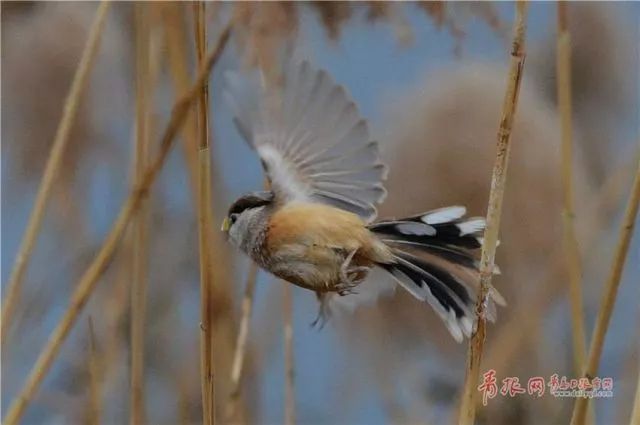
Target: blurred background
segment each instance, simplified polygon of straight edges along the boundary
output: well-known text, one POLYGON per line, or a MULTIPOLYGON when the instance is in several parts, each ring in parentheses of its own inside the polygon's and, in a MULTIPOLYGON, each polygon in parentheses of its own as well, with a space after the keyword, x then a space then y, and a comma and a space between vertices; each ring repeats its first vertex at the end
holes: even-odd
MULTIPOLYGON (((406 3, 360 2, 255 3, 207 3, 206 20, 210 47, 229 20, 233 34, 210 78, 213 222, 216 231, 229 203, 243 193, 262 187, 261 166, 235 129, 221 93, 224 71, 259 67, 269 72, 279 54, 290 48, 328 71, 349 91, 366 117, 390 167, 387 198, 380 216, 406 215, 451 204, 466 205, 471 215, 485 215, 500 112, 506 84, 514 7, 512 3, 406 3)), ((74 123, 20 295, 2 338, 2 416, 23 384, 47 338, 65 310, 77 281, 99 249, 133 183, 136 124, 136 64, 140 54, 140 29, 144 27, 150 151, 155 153, 174 101, 190 84, 196 69, 192 6, 188 3, 115 3, 110 6, 96 59, 74 123)), ((503 271, 493 282, 509 302, 489 329, 482 370, 495 369, 499 380, 516 375, 524 385, 532 376, 575 375, 565 256, 562 247, 562 200, 559 116, 556 99, 556 4, 536 1, 529 9, 524 78, 517 111, 497 262, 503 271)), ((293 287, 293 333, 297 422, 303 424, 436 424, 454 421, 465 372, 466 344, 456 344, 431 309, 400 292, 354 312, 333 318, 321 332, 310 327, 318 311, 314 293, 293 287)), ((570 3, 567 7, 573 49, 572 64, 577 238, 582 265, 585 323, 590 336, 638 158, 640 3, 570 3)), ((2 256, 2 285, 5 290, 69 89, 98 3, 2 2, 2 256)), ((147 286, 144 370, 145 419, 152 424, 201 423, 199 352, 199 270, 195 167, 196 144, 192 115, 181 130, 179 139, 150 194, 146 256, 147 286)), ((132 232, 129 228, 24 418, 24 423, 126 423, 130 419, 131 285, 134 262, 132 232)), ((231 412, 228 408, 231 366, 241 316, 240 305, 251 263, 224 243, 217 231, 213 234, 216 397, 220 422, 282 424, 284 412, 283 284, 263 272, 258 272, 240 400, 231 412)), ((628 423, 640 365, 640 239, 635 231, 598 374, 614 378, 614 397, 595 401, 597 424, 628 423)), ((574 401, 548 396, 497 397, 478 413, 477 423, 506 424, 568 423, 574 401)))

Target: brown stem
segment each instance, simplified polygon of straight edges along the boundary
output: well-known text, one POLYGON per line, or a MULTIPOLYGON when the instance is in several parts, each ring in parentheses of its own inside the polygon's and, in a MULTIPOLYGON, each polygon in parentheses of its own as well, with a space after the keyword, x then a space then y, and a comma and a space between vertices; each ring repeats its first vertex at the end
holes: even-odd
POLYGON ((514 25, 510 69, 500 125, 498 132, 497 152, 493 170, 482 253, 480 265, 480 289, 476 306, 477 328, 469 343, 467 374, 459 416, 459 424, 472 425, 475 420, 477 391, 480 370, 480 366, 486 333, 485 308, 493 272, 507 171, 510 148, 510 136, 515 115, 525 56, 524 50, 526 11, 526 2, 518 1, 516 5, 516 17, 514 25))
MULTIPOLYGON (((147 228, 149 215, 148 206, 148 200, 143 200, 133 220, 131 302, 131 330, 130 334, 131 344, 130 409, 130 424, 135 425, 145 424, 144 371, 144 334, 146 307, 148 248, 147 228)), ((136 133, 134 161, 134 178, 135 184, 139 184, 144 174, 144 170, 147 165, 149 153, 149 134, 150 116, 149 112, 151 79, 149 54, 150 50, 150 39, 149 12, 146 5, 139 3, 134 6, 135 20, 136 74, 136 133)))
POLYGON ((570 303, 573 334, 574 364, 578 374, 584 369, 586 353, 582 287, 581 283, 582 277, 581 264, 575 228, 575 213, 572 162, 573 163, 572 101, 571 62, 571 41, 569 29, 567 23, 567 3, 561 0, 557 5, 558 24, 557 39, 557 96, 560 115, 562 143, 562 176, 564 200, 563 219, 563 242, 567 264, 570 303))
MULTIPOLYGON (((585 370, 583 376, 588 378, 596 376, 607 330, 616 300, 619 285, 632 235, 640 200, 640 160, 638 165, 628 204, 625 213, 610 272, 605 287, 592 338, 585 370)), ((578 398, 575 403, 571 423, 573 425, 581 425, 585 423, 587 408, 589 404, 589 398, 578 398)))
MULTIPOLYGON (((208 84, 202 85, 197 111, 197 129, 199 150, 198 155, 198 219, 201 305, 201 330, 200 334, 201 382, 203 421, 205 425, 215 425, 214 369, 213 352, 214 336, 212 286, 211 238, 212 226, 211 219, 212 215, 211 188, 211 164, 209 144, 209 127, 208 123, 209 107, 208 84)), ((193 4, 195 39, 197 59, 199 66, 205 58, 206 42, 205 3, 201 1, 193 4)))
POLYGON ((174 139, 191 107, 201 93, 201 88, 218 58, 230 35, 230 27, 227 27, 222 33, 215 47, 207 56, 193 85, 174 105, 169 122, 163 134, 158 153, 145 172, 140 184, 131 191, 102 246, 88 268, 82 276, 72 296, 70 304, 52 333, 30 373, 25 384, 10 407, 4 421, 6 425, 17 424, 51 366, 69 332, 76 321, 100 277, 108 265, 122 235, 133 215, 138 209, 142 200, 146 198, 153 182, 164 164, 173 144, 174 139))
POLYGON ((44 172, 21 244, 18 251, 13 269, 5 291, 5 298, 2 306, 1 325, 2 343, 6 342, 11 317, 16 306, 19 301, 23 279, 30 258, 33 251, 42 222, 52 187, 59 172, 68 140, 88 77, 93 65, 110 2, 106 0, 99 5, 90 32, 63 108, 63 114, 57 129, 50 153, 48 157, 44 172))

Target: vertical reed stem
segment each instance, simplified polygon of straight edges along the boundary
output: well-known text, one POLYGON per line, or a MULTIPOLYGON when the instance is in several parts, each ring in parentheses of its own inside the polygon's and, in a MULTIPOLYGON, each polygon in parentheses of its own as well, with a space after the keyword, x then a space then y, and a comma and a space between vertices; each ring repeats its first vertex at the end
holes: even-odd
POLYGON ((562 142, 562 177, 564 197, 563 224, 563 242, 567 264, 572 326, 573 332, 574 366, 578 374, 584 369, 586 353, 582 289, 581 282, 582 277, 580 255, 575 230, 575 213, 572 163, 573 161, 572 98, 571 63, 571 40, 568 26, 567 5, 566 1, 558 1, 557 9, 557 96, 560 115, 562 142))
MULTIPOLYGON (((162 7, 162 13, 165 23, 169 68, 175 92, 182 92, 188 87, 190 80, 188 65, 189 61, 185 47, 188 43, 185 33, 184 11, 180 4, 174 3, 164 3, 162 7)), ((194 207, 197 211, 198 154, 197 113, 190 113, 182 130, 182 146, 188 169, 193 196, 195 200, 194 207)))
POLYGON ((2 344, 6 341, 6 337, 13 311, 19 301, 23 279, 30 258, 41 226, 50 193, 61 166, 63 157, 74 121, 98 48, 101 34, 110 2, 107 0, 103 0, 99 5, 86 42, 67 97, 63 109, 63 114, 59 123, 41 181, 23 238, 21 242, 11 275, 6 287, 5 299, 2 306, 1 323, 2 344))
POLYGON ((480 366, 486 333, 486 326, 485 309, 493 271, 506 178, 510 147, 510 137, 516 109, 520 85, 522 77, 525 57, 524 47, 526 24, 526 11, 527 5, 525 1, 517 1, 516 6, 516 15, 514 25, 510 67, 507 86, 498 135, 496 160, 494 165, 487 213, 486 226, 480 266, 480 289, 476 306, 477 322, 477 328, 470 341, 468 355, 467 374, 459 416, 459 423, 463 425, 472 425, 475 420, 477 391, 480 370, 480 366))
MULTIPOLYGON (((147 230, 149 213, 147 200, 143 200, 133 220, 132 278, 131 287, 131 330, 130 334, 131 342, 130 425, 143 425, 146 421, 144 390, 144 335, 146 307, 148 248, 147 230)), ((150 95, 150 66, 149 55, 150 51, 149 16, 148 5, 138 3, 134 5, 135 23, 136 73, 136 128, 134 158, 134 186, 141 183, 148 160, 149 153, 150 95)))
MULTIPOLYGON (((628 204, 625 213, 609 276, 606 283, 591 342, 585 370, 583 376, 591 379, 596 376, 607 330, 616 300, 617 293, 634 227, 640 201, 640 160, 639 160, 628 204)), ((571 423, 573 425, 581 425, 585 423, 587 409, 589 402, 589 398, 578 398, 575 403, 571 423)))
MULTIPOLYGON (((212 266, 210 253, 212 244, 210 239, 212 226, 211 219, 212 215, 211 190, 211 164, 209 144, 209 106, 208 83, 202 85, 197 111, 198 159, 198 218, 200 274, 201 314, 201 331, 200 336, 201 354, 201 378, 203 421, 205 425, 215 425, 214 369, 213 348, 213 331, 212 266)), ((206 46, 205 2, 200 1, 193 4, 196 53, 199 67, 204 59, 206 46)))
POLYGON ((140 184, 130 192, 102 246, 88 268, 82 276, 72 296, 70 303, 39 356, 28 377, 26 383, 10 406, 3 422, 6 425, 14 425, 18 423, 29 403, 40 386, 71 329, 75 323, 99 279, 109 263, 122 235, 133 215, 138 210, 141 201, 147 197, 149 190, 157 175, 165 163, 175 137, 195 100, 201 95, 201 88, 220 55, 230 36, 230 27, 226 27, 220 36, 216 45, 207 56, 192 87, 176 101, 168 124, 163 134, 158 153, 148 167, 140 184))

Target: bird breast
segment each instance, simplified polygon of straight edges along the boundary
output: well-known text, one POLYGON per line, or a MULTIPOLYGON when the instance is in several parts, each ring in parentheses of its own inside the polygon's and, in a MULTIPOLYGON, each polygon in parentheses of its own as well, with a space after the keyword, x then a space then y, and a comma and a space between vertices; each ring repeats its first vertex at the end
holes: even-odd
POLYGON ((355 250, 357 254, 353 257, 352 266, 372 266, 374 262, 380 261, 390 255, 387 248, 366 227, 365 223, 355 214, 326 205, 296 202, 288 204, 274 212, 269 221, 264 247, 268 261, 264 266, 277 276, 303 287, 319 291, 328 290, 340 282, 340 268, 348 254, 355 250))

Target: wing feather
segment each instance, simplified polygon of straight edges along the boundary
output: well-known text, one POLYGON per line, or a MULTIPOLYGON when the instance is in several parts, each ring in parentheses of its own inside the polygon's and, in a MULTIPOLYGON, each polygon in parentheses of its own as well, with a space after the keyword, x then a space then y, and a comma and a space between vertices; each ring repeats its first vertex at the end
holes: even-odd
POLYGON ((237 73, 227 73, 225 97, 234 114, 234 122, 240 134, 259 155, 276 194, 281 200, 299 200, 324 203, 356 213, 369 223, 376 217, 376 205, 382 201, 386 194, 383 182, 386 177, 386 167, 381 163, 378 143, 371 140, 367 122, 360 115, 357 107, 344 88, 336 83, 326 71, 313 69, 308 62, 304 61, 299 64, 287 66, 280 90, 267 92, 259 83, 259 78, 241 78, 237 73))

